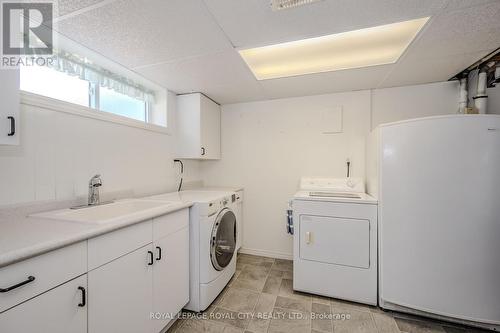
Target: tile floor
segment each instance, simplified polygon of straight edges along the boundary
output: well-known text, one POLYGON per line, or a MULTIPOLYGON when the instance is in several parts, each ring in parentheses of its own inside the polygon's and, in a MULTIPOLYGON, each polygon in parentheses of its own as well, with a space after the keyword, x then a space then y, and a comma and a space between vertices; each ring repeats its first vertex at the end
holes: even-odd
MULTIPOLYGON (((210 307, 203 313, 195 318, 179 319, 167 332, 184 333, 208 332, 213 333, 315 333, 324 332, 347 333, 460 333, 481 331, 433 321, 418 317, 386 312, 374 307, 296 292, 292 288, 292 261, 239 254, 236 273, 228 285, 210 307)), ((196 314, 189 312, 183 312, 184 317, 196 314)))

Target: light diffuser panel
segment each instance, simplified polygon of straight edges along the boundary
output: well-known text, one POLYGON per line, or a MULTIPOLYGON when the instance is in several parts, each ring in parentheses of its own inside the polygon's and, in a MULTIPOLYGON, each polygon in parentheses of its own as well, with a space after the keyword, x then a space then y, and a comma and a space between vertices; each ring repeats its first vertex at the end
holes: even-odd
POLYGON ((430 17, 379 26, 319 37, 248 49, 239 50, 240 54, 258 80, 262 80, 308 74, 348 69, 395 63, 403 53, 430 17))

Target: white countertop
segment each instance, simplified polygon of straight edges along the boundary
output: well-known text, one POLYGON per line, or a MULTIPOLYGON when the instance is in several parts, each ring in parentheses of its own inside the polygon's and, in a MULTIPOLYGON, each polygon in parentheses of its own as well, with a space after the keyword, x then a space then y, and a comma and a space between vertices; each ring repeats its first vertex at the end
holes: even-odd
POLYGON ((207 203, 212 201, 221 199, 237 192, 230 188, 196 188, 196 189, 181 191, 179 192, 167 193, 144 198, 150 200, 173 201, 189 201, 195 203, 207 203))
POLYGON ((170 213, 185 208, 192 206, 192 202, 178 197, 178 200, 169 200, 173 203, 161 207, 154 210, 146 211, 139 216, 136 215, 132 218, 123 218, 119 221, 103 224, 93 224, 62 221, 33 217, 28 217, 27 214, 2 214, 0 217, 0 268, 35 256, 85 240, 158 216, 170 213))
POLYGON ((220 187, 204 187, 194 188, 191 190, 204 191, 217 191, 236 192, 242 191, 245 189, 242 187, 228 187, 222 186, 220 187))

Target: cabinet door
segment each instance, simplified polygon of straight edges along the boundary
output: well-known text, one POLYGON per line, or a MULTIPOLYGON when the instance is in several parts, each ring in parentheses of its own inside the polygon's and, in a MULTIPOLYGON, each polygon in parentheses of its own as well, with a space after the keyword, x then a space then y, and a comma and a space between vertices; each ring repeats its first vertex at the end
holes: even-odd
POLYGON ((19 144, 19 111, 20 107, 19 80, 19 69, 0 69, 0 80, 1 84, 0 93, 0 144, 11 145, 15 145, 19 144))
POLYGON ((220 106, 201 94, 201 99, 200 104, 201 108, 201 112, 200 116, 201 120, 200 128, 201 132, 201 158, 206 159, 220 159, 220 121, 221 117, 220 112, 220 106))
POLYGON ((183 229, 162 238, 155 242, 155 252, 156 250, 155 264, 153 268, 153 312, 164 318, 159 320, 155 320, 156 331, 159 331, 169 323, 170 319, 178 313, 189 301, 189 228, 183 228, 183 229))
POLYGON ((153 332, 152 321, 149 317, 151 309, 152 297, 152 265, 149 265, 151 258, 149 254, 152 250, 151 243, 96 269, 88 273, 89 299, 89 312, 88 317, 89 333, 119 332, 124 333, 146 333, 153 332))
POLYGON ((87 288, 87 275, 83 275, 30 300, 0 314, 0 332, 16 333, 37 332, 64 333, 87 333, 87 305, 83 298, 87 288))

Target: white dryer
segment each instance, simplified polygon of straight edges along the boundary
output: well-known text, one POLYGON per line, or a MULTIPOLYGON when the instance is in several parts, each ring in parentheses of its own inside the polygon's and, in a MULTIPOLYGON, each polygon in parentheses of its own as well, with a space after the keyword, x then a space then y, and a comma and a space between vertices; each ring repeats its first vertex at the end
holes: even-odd
POLYGON ((237 204, 237 197, 235 192, 215 191, 182 191, 176 193, 172 193, 151 197, 152 199, 169 201, 176 200, 189 201, 194 203, 190 210, 190 299, 185 309, 198 312, 203 311, 211 304, 224 288, 235 273, 236 267, 237 220, 234 211, 237 204))
POLYGON ((288 229, 294 236, 293 290, 375 305, 377 304, 377 201, 364 193, 364 184, 362 180, 353 178, 336 179, 302 178, 301 189, 292 199, 288 229))

